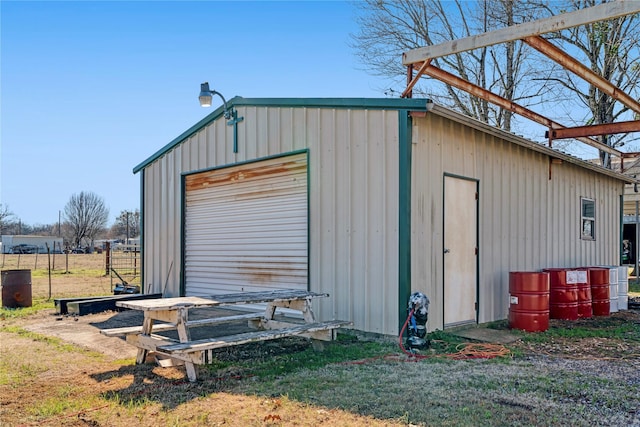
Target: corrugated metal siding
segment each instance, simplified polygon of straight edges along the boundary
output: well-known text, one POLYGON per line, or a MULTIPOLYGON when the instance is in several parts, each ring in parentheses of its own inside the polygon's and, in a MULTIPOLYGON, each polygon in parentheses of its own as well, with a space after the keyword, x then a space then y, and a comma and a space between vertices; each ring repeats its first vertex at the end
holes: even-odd
POLYGON ((308 279, 307 232, 307 158, 306 153, 194 174, 186 177, 185 250, 185 284, 187 296, 202 296, 225 293, 287 289, 307 290, 308 279))
POLYGON ((398 112, 394 110, 357 110, 322 108, 238 107, 238 114, 245 118, 238 126, 238 153, 233 153, 233 128, 220 119, 197 132, 145 168, 144 217, 145 255, 145 280, 149 290, 163 290, 166 282, 166 296, 175 296, 180 294, 182 197, 180 179, 181 174, 307 149, 309 158, 309 280, 310 290, 330 293, 330 298, 314 304, 314 310, 321 319, 338 318, 352 320, 356 329, 386 334, 397 334, 398 241, 398 112))
POLYGON ((442 202, 443 174, 450 173, 479 180, 479 323, 506 318, 508 311, 508 271, 533 271, 548 267, 570 267, 590 265, 616 265, 619 258, 620 209, 619 199, 623 186, 622 182, 567 163, 553 165, 549 179, 549 157, 442 117, 430 115, 425 118, 414 118, 413 173, 412 201, 413 205, 412 287, 427 293, 434 303, 429 318, 429 329, 442 328, 443 239, 442 231, 443 217, 442 202), (596 241, 588 241, 580 239, 580 197, 596 199, 596 241))

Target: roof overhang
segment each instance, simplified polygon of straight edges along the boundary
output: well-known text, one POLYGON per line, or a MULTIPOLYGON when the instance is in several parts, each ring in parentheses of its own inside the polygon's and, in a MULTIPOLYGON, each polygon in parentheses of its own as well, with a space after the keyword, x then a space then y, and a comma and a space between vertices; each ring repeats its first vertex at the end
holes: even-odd
POLYGON ((636 179, 632 176, 626 175, 591 162, 586 161, 517 135, 510 133, 471 117, 447 108, 434 104, 429 107, 429 114, 435 114, 460 123, 483 132, 489 134, 534 151, 547 155, 552 163, 555 159, 581 167, 618 180, 628 184, 640 183, 640 180, 636 179))
MULTIPOLYGON (((227 106, 242 107, 312 108, 357 109, 375 109, 404 110, 415 116, 424 116, 432 113, 468 126, 529 149, 548 155, 550 160, 558 159, 628 183, 639 182, 631 176, 626 176, 614 171, 569 155, 508 132, 499 129, 460 113, 438 105, 427 99, 377 98, 249 98, 235 97, 227 102, 227 106)), ((213 122, 223 117, 224 112, 222 105, 156 152, 133 169, 134 174, 139 172, 213 122)))
MULTIPOLYGON (((227 107, 281 107, 292 108, 296 107, 305 108, 363 109, 379 109, 418 111, 426 111, 430 104, 430 100, 426 99, 373 98, 245 98, 237 96, 227 101, 227 107)), ((134 174, 139 172, 147 166, 199 131, 224 115, 224 107, 220 106, 198 122, 132 169, 134 174)))

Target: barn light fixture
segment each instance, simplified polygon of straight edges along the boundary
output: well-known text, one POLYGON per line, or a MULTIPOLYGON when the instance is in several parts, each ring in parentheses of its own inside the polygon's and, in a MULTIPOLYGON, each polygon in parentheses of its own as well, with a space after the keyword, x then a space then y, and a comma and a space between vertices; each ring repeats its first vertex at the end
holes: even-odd
POLYGON ((201 89, 199 97, 199 102, 202 107, 210 107, 212 104, 212 99, 213 95, 218 95, 222 99, 223 103, 224 111, 224 115, 227 120, 232 118, 233 110, 228 109, 226 100, 222 94, 214 90, 210 89, 208 82, 201 83, 201 89))
POLYGON ((233 146, 234 153, 238 153, 237 130, 237 124, 245 119, 242 117, 238 117, 237 112, 233 107, 228 107, 226 100, 222 94, 214 90, 210 89, 208 82, 201 83, 201 88, 199 96, 199 102, 202 107, 210 107, 212 104, 212 98, 214 94, 218 96, 223 100, 224 116, 227 121, 227 125, 234 126, 234 148, 233 146))

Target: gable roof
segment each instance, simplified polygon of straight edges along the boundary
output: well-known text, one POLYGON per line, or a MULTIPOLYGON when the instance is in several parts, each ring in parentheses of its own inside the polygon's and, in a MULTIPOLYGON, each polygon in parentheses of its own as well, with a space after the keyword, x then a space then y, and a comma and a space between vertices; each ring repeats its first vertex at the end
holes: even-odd
MULTIPOLYGON (((633 183, 638 182, 634 178, 583 160, 500 129, 465 115, 435 104, 430 99, 410 98, 249 98, 235 97, 227 102, 227 108, 243 106, 287 107, 312 108, 361 109, 403 110, 425 114, 435 114, 466 125, 470 127, 529 149, 579 166, 620 180, 627 183, 633 183)), ((139 164, 133 168, 133 173, 137 173, 211 123, 223 116, 225 107, 220 106, 201 120, 139 164)))
MULTIPOLYGON (((227 102, 227 107, 252 106, 283 107, 331 108, 346 109, 375 109, 398 110, 426 111, 428 99, 376 98, 249 98, 235 97, 227 102)), ((223 115, 224 107, 220 106, 208 115, 138 165, 134 167, 133 174, 137 173, 203 128, 223 115)))

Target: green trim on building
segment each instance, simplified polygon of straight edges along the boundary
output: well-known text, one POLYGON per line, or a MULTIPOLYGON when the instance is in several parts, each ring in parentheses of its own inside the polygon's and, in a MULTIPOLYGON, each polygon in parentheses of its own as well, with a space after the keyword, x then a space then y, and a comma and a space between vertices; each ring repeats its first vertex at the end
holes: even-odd
POLYGON ((307 290, 311 291, 312 287, 311 280, 311 237, 311 200, 310 202, 311 194, 311 182, 310 159, 310 150, 305 148, 306 153, 307 175, 307 290))
POLYGON ((619 233, 620 233, 619 244, 619 265, 623 265, 623 251, 624 229, 624 186, 622 189, 622 193, 619 197, 619 224, 620 228, 619 233))
MULTIPOLYGON (((140 248, 140 259, 141 265, 144 263, 145 246, 144 237, 144 205, 145 189, 145 185, 144 172, 140 176, 140 221, 139 228, 140 248)), ((144 268, 142 265, 140 271, 141 282, 140 283, 140 288, 142 293, 148 293, 148 289, 146 289, 145 282, 145 277, 144 268)))
POLYGON ((409 298, 411 294, 411 177, 412 155, 412 121, 407 110, 399 110, 399 117, 399 227, 398 231, 399 247, 398 270, 398 308, 399 318, 398 331, 401 331, 405 320, 407 316, 407 306, 409 298))
POLYGON ((186 257, 185 253, 186 241, 185 225, 186 221, 185 214, 186 216, 186 174, 181 174, 181 196, 180 229, 180 237, 181 235, 180 244, 180 281, 179 288, 180 296, 186 296, 186 278, 185 267, 186 257))
MULTIPOLYGON (((181 222, 180 234, 181 258, 180 267, 181 265, 180 282, 180 296, 186 296, 186 255, 185 251, 186 247, 186 235, 185 231, 186 217, 186 177, 195 174, 255 163, 263 161, 301 154, 306 154, 307 170, 307 252, 308 256, 307 265, 307 277, 310 278, 310 217, 310 182, 309 159, 309 148, 302 149, 254 159, 202 169, 187 172, 181 174, 181 210, 180 214, 181 222)), ((308 283, 306 288, 310 289, 310 283, 308 283)))

